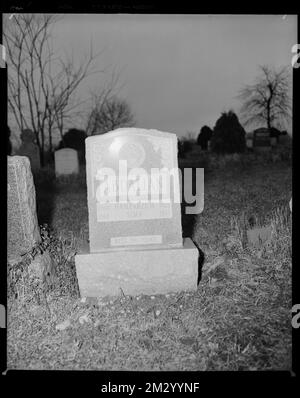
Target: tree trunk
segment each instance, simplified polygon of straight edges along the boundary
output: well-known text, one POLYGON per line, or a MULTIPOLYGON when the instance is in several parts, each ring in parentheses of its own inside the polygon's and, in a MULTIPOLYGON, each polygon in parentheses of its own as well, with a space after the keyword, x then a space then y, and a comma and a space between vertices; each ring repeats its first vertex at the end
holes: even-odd
POLYGON ((44 131, 41 131, 41 137, 40 154, 40 162, 42 169, 45 165, 44 152, 44 131))
POLYGON ((269 83, 269 87, 270 95, 267 102, 267 126, 269 130, 271 127, 271 106, 273 95, 273 90, 271 85, 269 83))

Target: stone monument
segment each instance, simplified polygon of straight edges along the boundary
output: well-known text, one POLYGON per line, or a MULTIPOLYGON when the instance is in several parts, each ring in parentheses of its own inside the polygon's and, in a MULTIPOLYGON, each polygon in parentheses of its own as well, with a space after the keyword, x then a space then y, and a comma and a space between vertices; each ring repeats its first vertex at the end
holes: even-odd
POLYGON ((23 130, 20 137, 21 137, 22 143, 18 151, 18 155, 22 156, 26 156, 29 158, 32 170, 36 170, 40 169, 40 154, 39 149, 35 142, 37 140, 33 131, 29 129, 24 129, 26 130, 23 130))
POLYGON ((36 211, 36 199, 35 188, 31 171, 29 159, 24 156, 8 156, 7 160, 8 164, 7 173, 7 209, 8 213, 7 224, 8 237, 7 248, 7 253, 9 262, 17 262, 22 259, 21 255, 31 250, 35 243, 41 241, 36 211))
POLYGON ((198 250, 190 238, 182 240, 180 186, 177 159, 177 135, 149 129, 123 128, 102 135, 94 136, 86 138, 86 167, 89 222, 89 245, 83 244, 75 258, 77 276, 81 295, 86 297, 126 294, 132 295, 165 293, 197 288, 198 272, 198 250))
MULTIPOLYGON (((24 156, 7 156, 7 210, 7 234, 8 238, 7 245, 7 263, 13 265, 23 260, 25 254, 31 251, 35 244, 39 243, 41 239, 36 210, 36 197, 35 188, 31 171, 30 162, 28 158, 24 156)), ((34 257, 30 264, 30 267, 35 275, 42 279, 46 279, 53 276, 55 271, 55 265, 48 251, 34 257)))
POLYGON ((76 150, 71 148, 63 148, 61 149, 56 151, 55 154, 55 172, 57 176, 64 175, 74 174, 78 174, 79 172, 79 165, 78 154, 76 150))

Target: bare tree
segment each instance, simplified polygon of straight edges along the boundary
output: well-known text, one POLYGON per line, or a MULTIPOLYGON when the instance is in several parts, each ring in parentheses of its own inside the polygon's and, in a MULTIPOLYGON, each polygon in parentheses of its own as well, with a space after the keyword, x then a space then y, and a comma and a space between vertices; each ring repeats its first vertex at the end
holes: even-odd
POLYGON ((121 89, 118 87, 119 81, 119 73, 113 70, 110 80, 103 86, 99 88, 95 89, 91 91, 91 100, 87 112, 82 116, 86 121, 86 125, 85 130, 88 135, 93 135, 97 134, 98 126, 99 128, 98 119, 98 115, 102 114, 106 103, 116 96, 116 93, 121 89))
POLYGON ((34 131, 40 152, 42 165, 44 164, 45 141, 47 132, 50 149, 52 149, 52 137, 54 129, 58 129, 62 138, 64 122, 78 106, 79 102, 74 100, 74 95, 80 83, 88 76, 99 71, 92 71, 91 67, 98 54, 94 54, 91 44, 89 53, 85 60, 76 67, 73 58, 67 57, 63 58, 54 53, 51 38, 51 29, 54 23, 61 17, 45 14, 16 14, 13 21, 7 20, 4 29, 4 39, 8 57, 8 107, 21 131, 25 128, 29 128, 34 131))
POLYGON ((287 67, 283 68, 277 71, 267 66, 261 66, 261 76, 258 77, 255 84, 245 86, 240 92, 238 97, 243 103, 241 110, 241 114, 244 122, 246 125, 263 122, 267 128, 275 127, 275 124, 282 126, 284 122, 288 122, 291 117, 291 104, 289 94, 289 82, 290 80, 287 67))
POLYGON ((90 127, 90 135, 98 134, 102 134, 114 129, 122 127, 131 127, 135 125, 134 117, 131 111, 130 106, 126 100, 118 98, 116 95, 110 95, 111 91, 108 90, 100 95, 94 97, 94 106, 90 114, 89 113, 88 123, 90 127))

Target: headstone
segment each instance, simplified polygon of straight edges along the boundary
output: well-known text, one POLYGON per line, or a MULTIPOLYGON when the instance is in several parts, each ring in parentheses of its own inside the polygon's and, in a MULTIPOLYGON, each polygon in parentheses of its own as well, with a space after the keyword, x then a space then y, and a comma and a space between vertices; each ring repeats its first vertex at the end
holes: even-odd
POLYGON ((75 257, 76 270, 81 296, 95 296, 118 295, 122 292, 132 295, 164 293, 181 290, 197 289, 198 275, 198 250, 190 239, 182 240, 180 190, 177 159, 177 135, 153 130, 130 128, 122 128, 102 135, 94 136, 86 138, 86 166, 89 221, 89 247, 83 245, 80 251, 75 257))
POLYGON ((55 152, 55 172, 57 176, 61 175, 78 174, 79 172, 79 167, 78 154, 76 150, 71 148, 64 148, 55 152))
POLYGON ((29 129, 26 129, 22 131, 21 136, 22 143, 18 151, 18 155, 22 156, 26 156, 29 158, 32 170, 36 170, 40 169, 40 154, 39 149, 35 142, 36 140, 35 135, 33 131, 29 129))
POLYGON ((265 128, 259 128, 253 132, 253 145, 255 150, 258 151, 270 151, 271 149, 271 140, 270 133, 269 129, 265 128))
POLYGON ((0 328, 6 328, 6 311, 4 305, 0 304, 0 328))
POLYGON ((253 147, 253 139, 251 138, 247 138, 246 140, 246 144, 247 148, 252 149, 253 147))
POLYGON ((40 241, 40 235, 36 211, 36 199, 35 188, 31 171, 29 159, 23 156, 8 156, 8 167, 7 171, 8 175, 7 186, 7 204, 8 216, 7 221, 8 241, 7 252, 9 262, 16 262, 22 259, 21 255, 31 250, 35 243, 40 241))

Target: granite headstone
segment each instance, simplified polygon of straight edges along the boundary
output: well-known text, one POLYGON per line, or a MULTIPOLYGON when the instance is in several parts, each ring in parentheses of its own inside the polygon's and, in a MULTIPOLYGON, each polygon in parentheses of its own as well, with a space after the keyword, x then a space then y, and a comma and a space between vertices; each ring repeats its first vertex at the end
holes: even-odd
POLYGON ((128 294, 152 294, 196 288, 198 275, 198 250, 190 239, 182 240, 180 190, 177 157, 177 135, 153 130, 130 128, 121 128, 103 135, 88 137, 86 141, 86 164, 89 222, 89 247, 82 247, 81 252, 75 257, 75 261, 80 291, 82 296, 99 296, 120 294, 120 290, 128 294))

